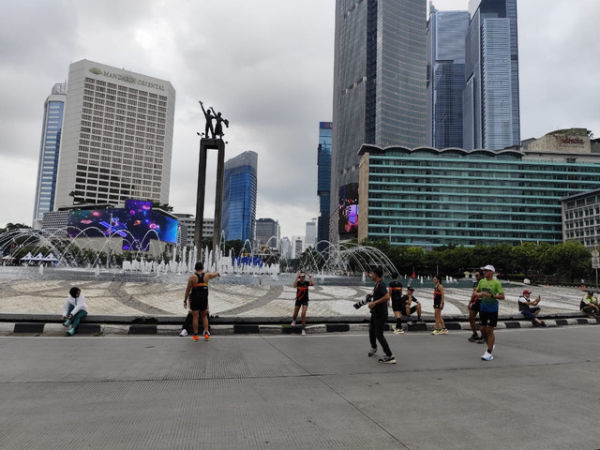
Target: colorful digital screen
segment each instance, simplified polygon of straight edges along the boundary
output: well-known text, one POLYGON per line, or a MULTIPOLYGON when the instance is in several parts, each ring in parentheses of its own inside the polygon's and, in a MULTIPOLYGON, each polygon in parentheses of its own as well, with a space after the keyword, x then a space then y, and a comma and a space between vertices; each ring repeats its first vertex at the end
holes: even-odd
POLYGON ((178 220, 168 216, 161 212, 154 211, 150 202, 134 200, 127 200, 124 208, 118 208, 99 210, 76 210, 71 212, 69 216, 69 226, 68 233, 70 237, 86 236, 91 237, 107 237, 115 234, 123 238, 123 250, 140 250, 147 251, 149 247, 149 242, 153 239, 175 244, 177 240, 178 220))
POLYGON ((340 238, 345 239, 350 239, 358 236, 358 183, 351 183, 340 187, 339 192, 339 198, 338 213, 339 215, 338 230, 340 238))

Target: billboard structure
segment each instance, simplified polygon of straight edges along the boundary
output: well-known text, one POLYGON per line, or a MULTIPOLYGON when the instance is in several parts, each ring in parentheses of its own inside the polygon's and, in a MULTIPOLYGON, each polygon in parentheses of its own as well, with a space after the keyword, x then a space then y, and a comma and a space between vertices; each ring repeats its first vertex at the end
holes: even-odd
POLYGON ((359 197, 358 190, 358 183, 350 183, 340 187, 339 192, 338 214, 339 218, 338 225, 338 232, 341 239, 350 239, 358 237, 358 201, 359 197))
POLYGON ((82 210, 74 210, 69 214, 68 233, 70 237, 75 238, 84 236, 92 238, 118 236, 123 239, 122 249, 148 251, 150 240, 157 240, 173 244, 177 243, 178 220, 159 210, 153 210, 151 202, 136 200, 127 200, 124 208, 118 208, 82 210))

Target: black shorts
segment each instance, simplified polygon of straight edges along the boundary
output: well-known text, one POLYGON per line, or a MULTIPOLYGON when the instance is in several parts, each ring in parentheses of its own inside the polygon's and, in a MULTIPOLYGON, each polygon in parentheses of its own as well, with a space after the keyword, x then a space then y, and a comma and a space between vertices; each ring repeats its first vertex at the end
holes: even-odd
MULTIPOLYGON (((417 306, 415 305, 410 307, 410 311, 409 315, 415 313, 417 310, 417 306)), ((406 308, 405 308, 401 311, 403 316, 406 316, 406 308)))
POLYGON ((479 312, 480 310, 481 303, 481 299, 477 299, 469 305, 469 309, 470 311, 479 312))
POLYGON ((443 309, 442 303, 441 302, 441 298, 440 301, 438 301, 434 300, 434 309, 443 309))
POLYGON ((397 301, 392 300, 392 310, 395 311, 399 311, 403 312, 405 310, 404 306, 400 300, 395 300, 397 301))
POLYGON ((307 308, 309 300, 307 299, 299 299, 301 300, 296 299, 295 303, 295 307, 306 306, 307 308))
POLYGON ((208 298, 204 299, 190 299, 190 309, 193 311, 204 311, 208 309, 208 298))
POLYGON ((497 325, 498 317, 498 311, 493 312, 481 311, 479 313, 481 326, 487 326, 494 327, 497 325))

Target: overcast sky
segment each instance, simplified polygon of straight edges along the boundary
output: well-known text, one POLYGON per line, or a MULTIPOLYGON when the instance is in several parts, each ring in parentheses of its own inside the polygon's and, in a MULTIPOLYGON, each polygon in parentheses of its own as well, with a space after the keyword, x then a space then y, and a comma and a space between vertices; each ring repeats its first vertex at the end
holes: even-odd
MULTIPOLYGON (((176 212, 195 213, 198 149, 197 131, 204 128, 198 98, 220 110, 232 123, 227 135, 226 159, 250 149, 259 153, 257 217, 270 217, 280 220, 283 235, 304 235, 305 222, 318 215, 316 150, 318 142, 318 121, 331 121, 333 76, 334 0, 303 0, 299 2, 276 0, 127 0, 40 0, 0 1, 0 226, 10 222, 32 223, 44 101, 54 83, 66 80, 70 63, 84 58, 171 81, 177 91, 170 201, 176 212)), ((537 137, 560 127, 587 127, 600 136, 600 35, 597 20, 600 16, 600 0, 519 0, 520 81, 522 138, 537 137)), ((468 0, 436 0, 437 9, 467 9, 468 0)), ((211 190, 205 215, 211 218, 214 202, 214 175, 206 180, 211 190)), ((214 173, 214 158, 208 164, 214 173)))

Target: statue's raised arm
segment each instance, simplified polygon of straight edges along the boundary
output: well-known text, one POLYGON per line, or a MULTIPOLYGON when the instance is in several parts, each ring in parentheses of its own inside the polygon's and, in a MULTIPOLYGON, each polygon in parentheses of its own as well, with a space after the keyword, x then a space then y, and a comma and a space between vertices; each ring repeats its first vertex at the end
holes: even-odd
POLYGON ((213 128, 213 124, 212 122, 215 118, 214 109, 211 107, 205 109, 202 100, 199 101, 206 120, 205 126, 205 130, 204 134, 205 138, 210 138, 215 139, 216 137, 215 129, 213 128), (209 134, 210 131, 210 136, 209 134))

